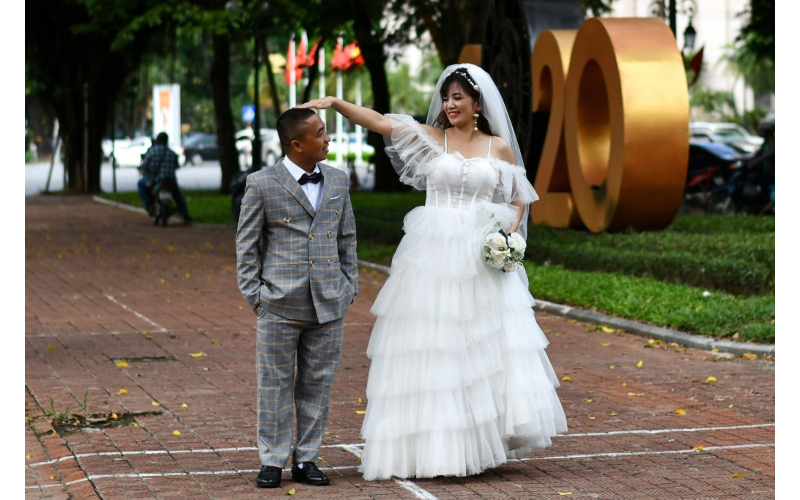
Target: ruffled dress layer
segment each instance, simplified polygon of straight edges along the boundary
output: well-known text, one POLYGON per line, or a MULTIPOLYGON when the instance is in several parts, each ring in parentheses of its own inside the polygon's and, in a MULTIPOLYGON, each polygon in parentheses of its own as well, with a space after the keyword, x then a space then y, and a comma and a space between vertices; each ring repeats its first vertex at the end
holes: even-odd
POLYGON ((367 351, 371 364, 367 388, 368 405, 361 432, 365 442, 360 470, 367 479, 472 475, 551 445, 551 437, 567 430, 566 419, 555 390, 559 381, 544 351, 548 342, 534 318, 532 297, 517 273, 505 273, 485 266, 482 255, 482 240, 498 223, 507 228, 517 209, 507 203, 516 199, 528 203, 537 198, 521 167, 494 159, 466 159, 457 154, 447 156, 442 147, 408 116, 390 115, 395 125, 388 149, 402 181, 427 191, 426 205, 413 210, 404 218, 404 236, 392 260, 391 273, 370 311, 377 316, 367 351))

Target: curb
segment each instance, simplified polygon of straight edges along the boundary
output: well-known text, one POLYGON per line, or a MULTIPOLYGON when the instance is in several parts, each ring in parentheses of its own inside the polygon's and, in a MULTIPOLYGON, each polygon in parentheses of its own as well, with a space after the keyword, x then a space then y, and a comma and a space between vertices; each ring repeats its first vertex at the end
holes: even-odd
MULTIPOLYGON (((716 340, 705 336, 695 335, 642 323, 626 319, 609 316, 599 313, 537 299, 533 309, 581 321, 606 325, 618 329, 624 330, 630 333, 650 338, 659 339, 663 342, 681 344, 687 347, 703 350, 717 349, 721 353, 739 355, 750 353, 760 355, 775 355, 775 345, 767 344, 756 344, 748 342, 736 342, 724 340, 716 340)), ((365 261, 358 260, 358 266, 378 271, 387 274, 391 273, 389 267, 365 261)))

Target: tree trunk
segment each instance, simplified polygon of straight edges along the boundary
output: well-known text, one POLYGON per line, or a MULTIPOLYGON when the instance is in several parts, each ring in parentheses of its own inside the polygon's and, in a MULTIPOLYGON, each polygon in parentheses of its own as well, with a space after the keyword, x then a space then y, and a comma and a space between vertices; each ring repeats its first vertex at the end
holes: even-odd
POLYGON ((220 194, 230 194, 230 184, 233 177, 239 170, 238 157, 234 139, 234 120, 230 105, 230 39, 228 34, 214 34, 213 39, 213 57, 210 70, 210 80, 214 110, 217 127, 217 138, 222 177, 220 194))
MULTIPOLYGON (((374 102, 374 110, 382 114, 390 112, 390 95, 385 67, 386 59, 383 49, 383 44, 373 35, 374 31, 365 8, 359 8, 358 2, 354 2, 355 6, 351 4, 354 20, 353 28, 367 68, 371 76, 374 102)), ((366 141, 376 150, 373 159, 375 166, 375 181, 374 190, 387 192, 403 190, 404 186, 399 180, 384 149, 385 145, 383 138, 380 134, 370 131, 366 141)))
POLYGON ((262 56, 265 63, 270 89, 270 93, 273 103, 273 109, 275 113, 276 123, 282 113, 281 104, 278 94, 275 77, 269 57, 270 53, 269 52, 268 45, 265 38, 257 31, 256 41, 259 45, 262 56))

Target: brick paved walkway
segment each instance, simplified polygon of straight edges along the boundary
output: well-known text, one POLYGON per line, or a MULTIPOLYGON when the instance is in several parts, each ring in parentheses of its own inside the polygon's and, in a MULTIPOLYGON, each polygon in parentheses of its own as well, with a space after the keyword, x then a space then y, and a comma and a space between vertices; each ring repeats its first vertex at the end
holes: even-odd
POLYGON ((281 497, 293 487, 302 498, 770 498, 775 496, 775 373, 772 361, 719 358, 712 353, 648 343, 646 339, 540 313, 536 315, 552 343, 547 350, 559 376, 572 378, 559 389, 570 427, 568 435, 555 438, 553 447, 475 477, 364 482, 357 471, 368 364, 365 351, 373 319, 368 310, 386 276, 362 268, 360 296, 346 317, 345 346, 333 391, 328 432, 321 454, 321 468, 331 476, 333 486, 313 488, 293 483, 286 471, 281 489, 261 491, 253 486, 260 465, 255 447, 254 318, 237 289, 233 227, 155 227, 142 215, 93 202, 89 197, 47 197, 26 198, 25 322, 26 496, 32 498, 236 498, 281 497), (64 412, 68 406, 74 415, 94 420, 93 426, 76 431, 54 426, 44 412, 64 412))

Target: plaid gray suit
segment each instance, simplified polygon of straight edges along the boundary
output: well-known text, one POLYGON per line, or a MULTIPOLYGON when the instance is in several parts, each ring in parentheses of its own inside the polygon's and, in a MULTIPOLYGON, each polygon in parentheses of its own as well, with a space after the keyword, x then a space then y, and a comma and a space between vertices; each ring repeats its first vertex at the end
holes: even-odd
POLYGON ((319 164, 324 179, 319 207, 315 212, 301 187, 282 163, 278 163, 248 176, 236 235, 238 281, 240 290, 252 309, 259 307, 257 323, 258 445, 262 465, 285 467, 291 451, 293 398, 297 416, 297 433, 293 462, 315 461, 326 429, 330 388, 339 359, 345 314, 358 292, 355 225, 349 193, 349 180, 344 172, 324 164, 319 164))

